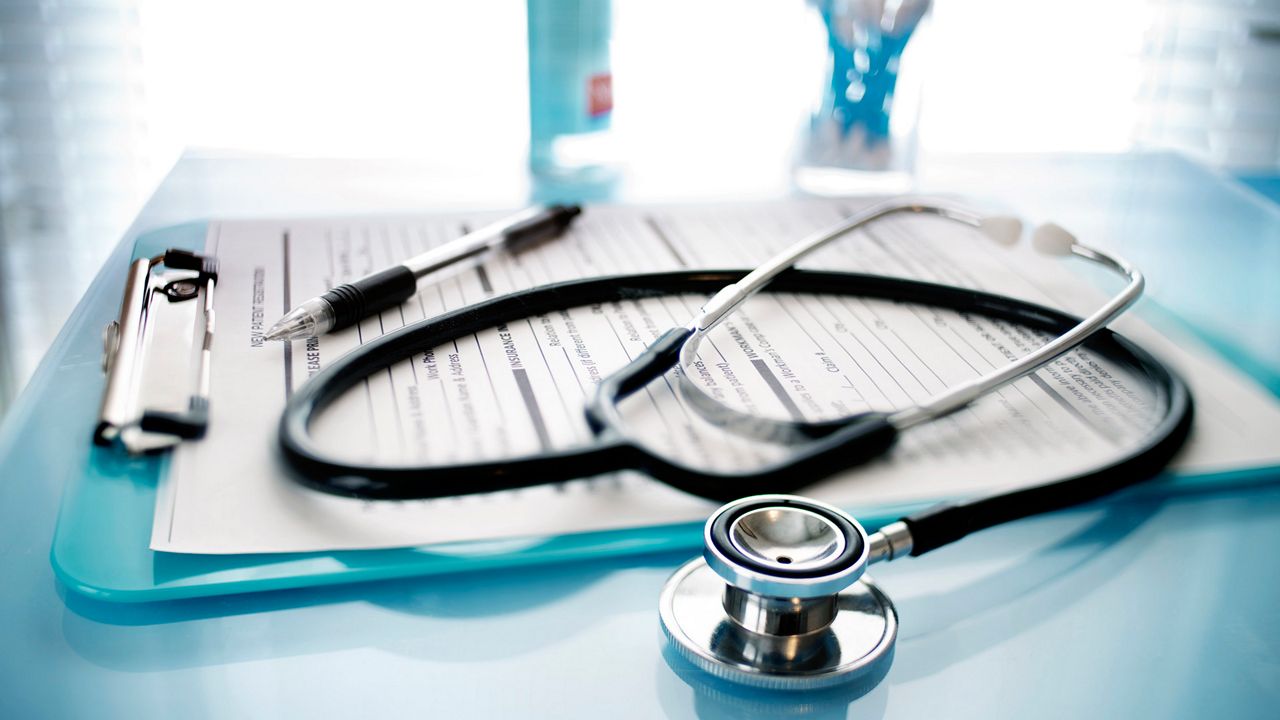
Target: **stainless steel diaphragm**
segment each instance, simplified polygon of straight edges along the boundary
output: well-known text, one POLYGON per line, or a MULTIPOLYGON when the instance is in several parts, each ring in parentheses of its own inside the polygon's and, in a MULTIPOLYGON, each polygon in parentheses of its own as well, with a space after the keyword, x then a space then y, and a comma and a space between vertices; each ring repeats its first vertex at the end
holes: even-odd
POLYGON ((815 689, 862 681, 870 691, 889 669, 896 639, 897 619, 891 600, 863 575, 871 548, 866 532, 849 514, 825 504, 794 496, 774 495, 744 498, 724 506, 711 516, 704 531, 704 556, 684 565, 668 580, 660 599, 660 623, 675 655, 716 678, 755 687, 780 690, 815 689))

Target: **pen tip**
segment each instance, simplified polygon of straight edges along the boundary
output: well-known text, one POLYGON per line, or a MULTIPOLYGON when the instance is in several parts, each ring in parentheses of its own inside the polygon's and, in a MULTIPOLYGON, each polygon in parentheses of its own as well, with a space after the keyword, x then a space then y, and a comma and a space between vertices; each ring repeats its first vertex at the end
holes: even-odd
POLYGON ((263 335, 263 339, 271 341, 286 341, 291 340, 298 336, 295 328, 290 327, 290 324, 283 322, 278 322, 269 329, 263 335))
POLYGON ((312 298, 289 312, 269 328, 262 336, 267 340, 288 341, 317 336, 326 332, 333 327, 332 310, 327 301, 322 298, 312 298))

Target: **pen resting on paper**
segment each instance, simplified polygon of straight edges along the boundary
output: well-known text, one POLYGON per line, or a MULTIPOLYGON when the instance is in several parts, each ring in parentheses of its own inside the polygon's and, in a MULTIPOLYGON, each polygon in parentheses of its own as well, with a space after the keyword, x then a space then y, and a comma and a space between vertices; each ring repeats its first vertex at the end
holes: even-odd
POLYGON ((360 319, 408 300, 416 291, 418 278, 498 247, 510 250, 561 234, 581 211, 579 206, 552 205, 545 207, 533 207, 388 268, 331 289, 317 297, 309 299, 287 313, 264 334, 266 340, 288 340, 317 336, 352 325, 360 319))

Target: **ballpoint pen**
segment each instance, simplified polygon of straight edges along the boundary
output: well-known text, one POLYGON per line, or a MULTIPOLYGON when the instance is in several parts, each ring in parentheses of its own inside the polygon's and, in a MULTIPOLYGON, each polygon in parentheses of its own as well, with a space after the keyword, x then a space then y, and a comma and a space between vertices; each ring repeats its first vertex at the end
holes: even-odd
POLYGON ((392 267, 331 289, 319 296, 309 299, 286 314, 263 335, 267 340, 289 340, 320 335, 352 325, 362 318, 405 301, 416 292, 417 280, 425 275, 492 249, 503 248, 509 250, 561 234, 581 211, 579 205, 534 207, 465 235, 444 245, 408 259, 392 267))

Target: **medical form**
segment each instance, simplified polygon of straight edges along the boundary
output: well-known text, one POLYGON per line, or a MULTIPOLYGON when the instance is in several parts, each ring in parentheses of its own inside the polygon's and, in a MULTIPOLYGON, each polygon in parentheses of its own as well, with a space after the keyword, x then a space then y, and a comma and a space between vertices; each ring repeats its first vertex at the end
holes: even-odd
MULTIPOLYGON (((785 245, 850 213, 856 199, 662 207, 589 207, 566 237, 517 255, 501 255, 424 279, 411 301, 338 333, 282 345, 263 340, 264 327, 299 301, 447 241, 499 215, 211 222, 205 251, 220 258, 219 335, 212 362, 212 424, 205 440, 180 446, 158 493, 151 548, 184 553, 268 553, 413 546, 485 539, 518 538, 702 520, 714 504, 677 492, 639 473, 624 472, 514 491, 422 501, 370 502, 326 495, 299 485, 276 448, 276 425, 286 397, 343 352, 399 327, 509 291, 572 278, 691 268, 749 268, 785 245)), ((319 416, 312 432, 337 454, 372 462, 454 462, 538 452, 591 441, 581 407, 596 382, 643 350, 662 331, 685 323, 704 298, 673 296, 574 308, 531 317, 423 351, 368 378, 319 416)), ((798 294, 758 297, 713 333, 692 369, 693 379, 725 402, 755 412, 810 418, 897 407, 994 367, 1042 342, 1035 333, 985 318, 891 302, 798 294)), ((1154 405, 1123 371, 1081 349, 948 419, 907 432, 889 458, 821 481, 805 493, 856 511, 902 502, 962 497, 1050 479, 1095 465, 1141 434, 1154 405)), ((1062 260, 995 246, 974 231, 929 218, 907 217, 839 241, 803 266, 890 274, 989 290, 1084 314, 1102 295, 1062 260)), ((1116 326, 1183 373, 1195 393, 1199 415, 1191 443, 1174 465, 1180 471, 1197 472, 1280 463, 1280 441, 1264 432, 1280 423, 1280 405, 1188 337, 1172 340, 1129 316, 1116 326)), ((644 443, 688 462, 726 469, 762 462, 785 450, 745 441, 706 425, 685 407, 669 382, 656 384, 622 406, 629 425, 644 443)))

